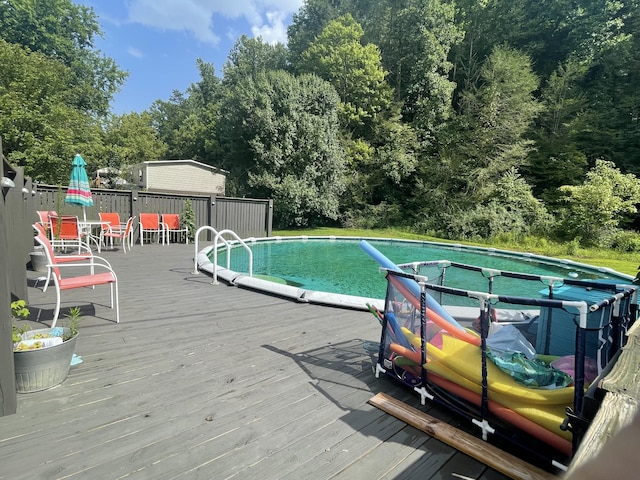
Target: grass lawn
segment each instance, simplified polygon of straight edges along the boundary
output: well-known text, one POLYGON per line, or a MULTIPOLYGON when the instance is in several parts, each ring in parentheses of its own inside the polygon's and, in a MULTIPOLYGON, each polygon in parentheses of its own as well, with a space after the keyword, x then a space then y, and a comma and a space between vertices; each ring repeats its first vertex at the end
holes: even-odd
POLYGON ((542 239, 528 239, 520 244, 496 242, 492 243, 481 243, 446 240, 393 229, 370 230, 329 228, 315 228, 317 229, 283 230, 274 231, 273 236, 295 236, 299 235, 318 236, 348 236, 382 238, 392 238, 431 241, 445 243, 455 243, 495 248, 505 250, 532 253, 551 257, 569 259, 580 263, 609 268, 617 272, 635 276, 640 264, 640 253, 623 253, 616 251, 604 249, 589 249, 577 248, 569 244, 561 244, 542 239))

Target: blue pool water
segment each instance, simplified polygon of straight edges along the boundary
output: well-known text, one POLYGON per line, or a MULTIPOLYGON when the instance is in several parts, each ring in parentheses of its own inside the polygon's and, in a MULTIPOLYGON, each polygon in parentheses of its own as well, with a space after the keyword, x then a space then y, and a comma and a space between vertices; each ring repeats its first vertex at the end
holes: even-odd
MULTIPOLYGON (((358 246, 361 239, 329 238, 290 239, 283 237, 281 241, 259 241, 250 245, 253 255, 253 275, 273 276, 283 280, 288 284, 311 290, 375 298, 384 298, 387 284, 383 273, 379 273, 379 265, 358 246)), ((367 239, 369 243, 395 263, 399 264, 420 261, 445 260, 499 270, 566 278, 595 279, 614 279, 628 284, 629 278, 585 265, 572 263, 566 264, 558 260, 465 247, 448 246, 434 243, 367 239)), ((494 284, 494 292, 506 295, 529 296, 539 297, 539 291, 545 287, 544 283, 523 281, 498 277, 494 284)), ((447 270, 446 285, 466 289, 486 291, 487 281, 481 274, 460 270, 447 270)), ((248 272, 248 255, 242 248, 234 248, 231 257, 231 269, 238 272, 248 272)), ((218 256, 218 264, 226 267, 226 255, 221 251, 218 256)), ((423 274, 432 278, 438 274, 434 270, 423 274)))

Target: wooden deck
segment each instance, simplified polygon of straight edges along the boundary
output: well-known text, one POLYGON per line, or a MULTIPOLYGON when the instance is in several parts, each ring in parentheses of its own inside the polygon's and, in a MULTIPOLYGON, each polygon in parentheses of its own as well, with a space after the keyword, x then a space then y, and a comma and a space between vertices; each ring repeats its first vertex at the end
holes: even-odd
MULTIPOLYGON (((379 325, 369 313, 294 302, 222 284, 213 287, 210 276, 193 273, 193 246, 136 245, 127 255, 118 250, 102 252, 119 275, 121 324, 114 324, 115 312, 108 308, 108 287, 63 292, 62 312, 80 305, 83 315, 76 353, 83 358, 63 384, 45 391, 18 395, 18 414, 0 418, 0 479, 296 479, 447 479, 464 477, 499 480, 504 476, 367 403, 372 396, 383 391, 456 426, 458 421, 442 410, 420 406, 418 397, 390 379, 375 379, 363 341, 379 341, 379 325)), ((55 299, 54 288, 44 292, 32 285, 38 273, 30 272, 29 304, 32 318, 49 324, 55 299)))

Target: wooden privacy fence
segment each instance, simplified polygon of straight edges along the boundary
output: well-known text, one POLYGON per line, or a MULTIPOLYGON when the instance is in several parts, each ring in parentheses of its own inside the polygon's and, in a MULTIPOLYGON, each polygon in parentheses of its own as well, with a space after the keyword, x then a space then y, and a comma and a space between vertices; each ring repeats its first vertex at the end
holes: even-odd
MULTIPOLYGON (((98 219, 98 212, 117 212, 123 222, 132 215, 137 217, 135 227, 140 213, 171 213, 184 214, 186 200, 190 200, 192 209, 195 215, 195 225, 196 229, 207 224, 218 230, 229 229, 234 231, 242 238, 271 236, 272 232, 273 204, 272 200, 223 197, 205 195, 199 196, 190 194, 160 193, 132 190, 92 189, 93 206, 87 208, 87 218, 98 219)), ((35 207, 33 213, 36 222, 36 210, 54 210, 61 214, 76 214, 81 217, 81 207, 64 203, 66 188, 40 184, 35 187, 35 207)), ((137 227, 133 239, 138 242, 139 233, 137 227)))

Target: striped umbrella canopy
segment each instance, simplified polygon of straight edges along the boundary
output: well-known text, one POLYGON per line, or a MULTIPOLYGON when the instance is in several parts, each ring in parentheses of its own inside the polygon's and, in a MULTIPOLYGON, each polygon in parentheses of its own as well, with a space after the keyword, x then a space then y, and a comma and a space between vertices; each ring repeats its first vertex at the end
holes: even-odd
POLYGON ((72 163, 72 169, 68 188, 65 199, 65 203, 73 204, 82 206, 84 220, 86 220, 86 206, 93 206, 93 201, 89 182, 85 167, 86 167, 86 163, 80 154, 76 154, 72 163))

